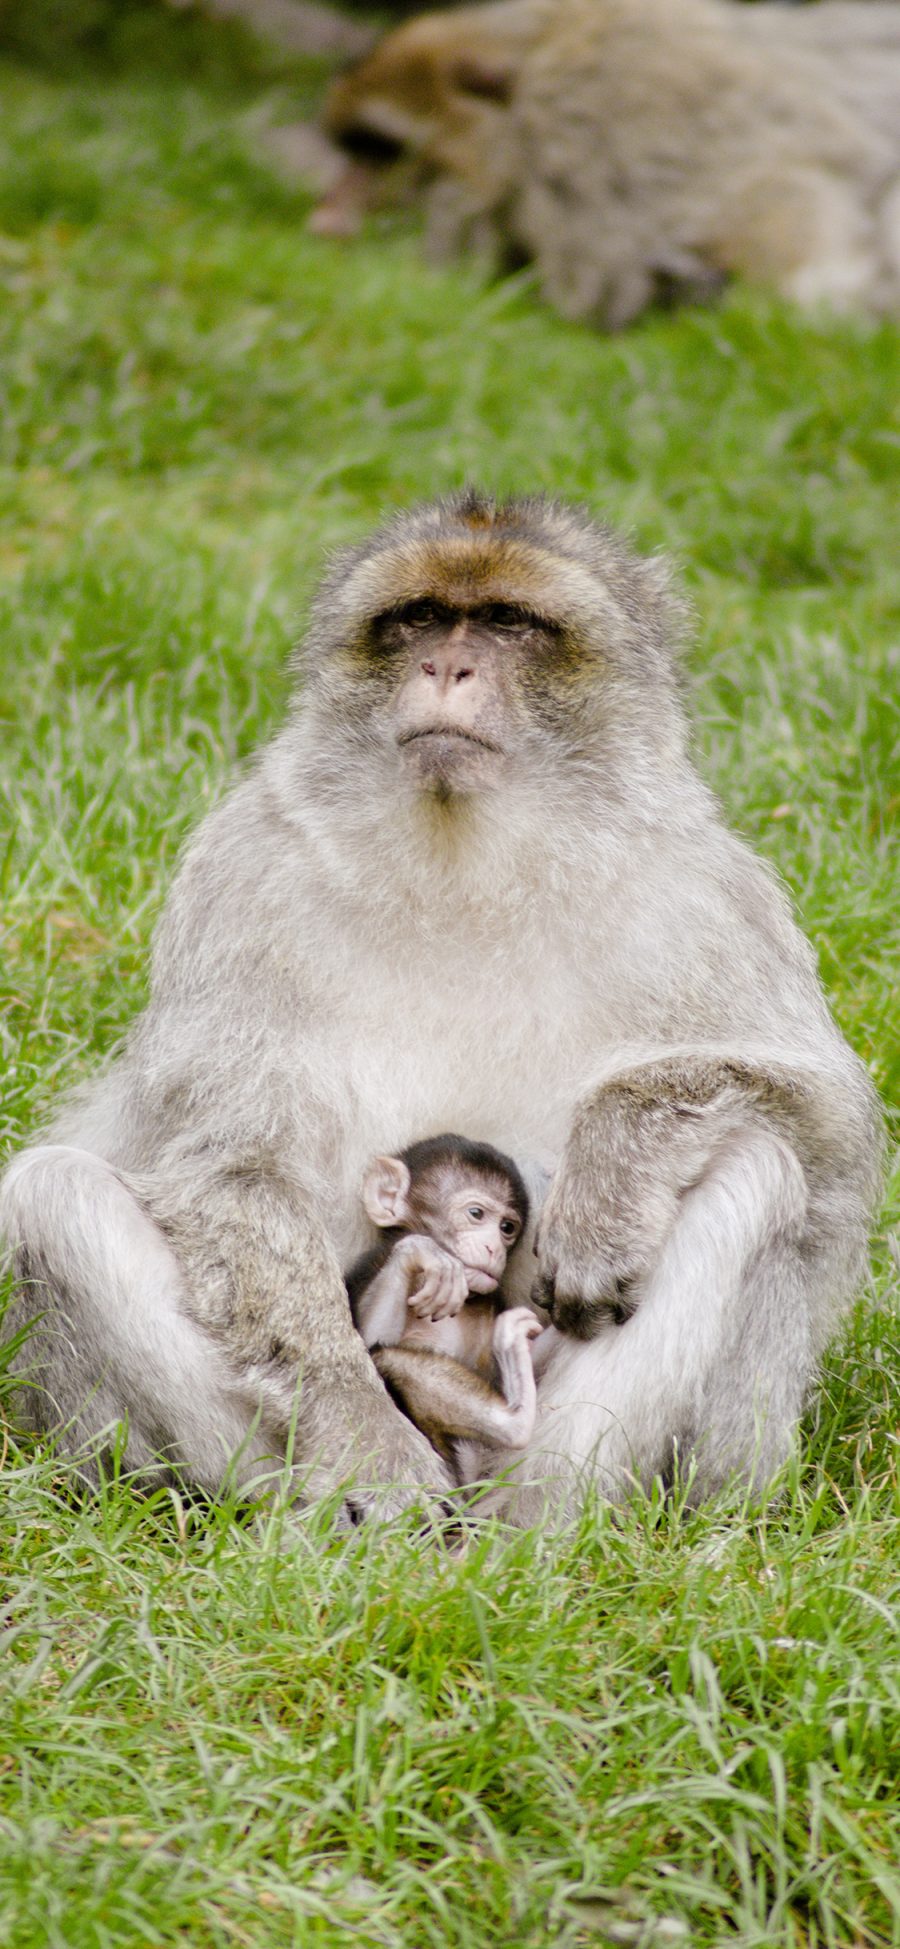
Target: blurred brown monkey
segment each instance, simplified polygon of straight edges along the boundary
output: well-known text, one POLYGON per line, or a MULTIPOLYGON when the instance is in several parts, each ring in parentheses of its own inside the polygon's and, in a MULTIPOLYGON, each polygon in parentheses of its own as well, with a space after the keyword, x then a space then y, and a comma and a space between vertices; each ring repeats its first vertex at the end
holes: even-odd
POLYGON ((499 264, 535 262, 543 293, 560 312, 613 328, 628 322, 662 294, 703 292, 737 272, 799 302, 891 310, 900 305, 900 20, 880 2, 833 0, 799 11, 771 4, 745 8, 720 0, 497 0, 493 4, 422 16, 399 27, 334 84, 325 111, 326 128, 349 157, 347 170, 313 216, 319 233, 347 234, 372 198, 393 181, 427 187, 429 239, 437 255, 474 247, 499 264))

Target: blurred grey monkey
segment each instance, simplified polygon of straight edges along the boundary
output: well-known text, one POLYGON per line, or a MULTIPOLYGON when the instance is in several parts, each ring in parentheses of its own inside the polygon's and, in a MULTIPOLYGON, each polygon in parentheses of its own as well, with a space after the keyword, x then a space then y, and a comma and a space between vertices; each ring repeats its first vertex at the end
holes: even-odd
MULTIPOLYGON (((561 1159, 540 1220, 539 1296, 566 1336, 538 1382, 538 1427, 521 1463, 517 1516, 567 1507, 583 1471, 612 1497, 691 1455, 699 1494, 737 1474, 761 1484, 785 1458, 826 1339, 859 1280, 880 1173, 880 1122, 868 1078, 829 1018, 810 951, 773 876, 726 827, 688 757, 676 655, 684 618, 660 562, 641 560, 586 514, 542 498, 498 503, 473 491, 408 512, 334 561, 297 660, 303 683, 288 722, 188 846, 155 942, 151 999, 121 1055, 6 1172, 1 1211, 22 1283, 12 1322, 43 1316, 26 1350, 28 1412, 39 1428, 62 1423, 71 1449, 127 1416, 126 1462, 150 1471, 167 1457, 197 1482, 214 1485, 239 1444, 244 1476, 283 1443, 300 1381, 295 1453, 316 1487, 356 1475, 356 1509, 448 1481, 436 1452, 392 1404, 353 1325, 341 1272, 366 1243, 358 1190, 368 1158, 427 1129, 472 1130, 519 1160, 548 1153, 561 1159)), ((509 1302, 528 1299, 527 1251, 512 1263, 509 1302)))
POLYGON ((496 0, 491 4, 423 15, 396 28, 332 84, 324 124, 349 161, 311 220, 320 233, 346 234, 399 169, 426 190, 431 248, 439 255, 474 247, 503 264, 534 262, 544 295, 560 312, 614 329, 664 295, 701 294, 737 273, 801 302, 900 310, 900 26, 891 9, 832 0, 800 11, 777 5, 742 7, 725 0, 496 0))

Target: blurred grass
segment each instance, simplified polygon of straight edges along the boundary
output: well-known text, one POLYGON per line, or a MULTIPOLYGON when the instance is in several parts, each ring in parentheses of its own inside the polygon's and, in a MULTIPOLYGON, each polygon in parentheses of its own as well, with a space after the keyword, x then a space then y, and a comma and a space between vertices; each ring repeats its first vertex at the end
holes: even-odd
POLYGON ((102 76, 152 76, 155 83, 188 77, 220 92, 230 89, 240 96, 259 83, 289 74, 302 81, 302 64, 248 29, 248 24, 235 18, 210 20, 197 0, 0 0, 0 52, 47 74, 69 80, 75 72, 90 83, 102 76))
MULTIPOLYGON (((262 67, 233 38, 131 2, 105 44, 67 41, 43 0, 0 69, 0 941, 4 1143, 17 1144, 63 1090, 113 1045, 143 997, 149 935, 180 840, 284 705, 284 659, 327 546, 363 533, 390 506, 476 478, 499 490, 540 487, 576 497, 681 562, 699 617, 691 670, 700 760, 734 820, 787 878, 842 1024, 899 1118, 900 571, 896 550, 900 369, 895 326, 802 319, 754 294, 603 340, 552 318, 522 279, 489 287, 472 271, 429 271, 405 225, 386 222, 349 250, 306 237, 306 200, 253 159, 262 67)), ((565 1945, 595 1940, 873 1948, 898 1941, 896 1283, 887 1237, 900 1203, 896 1181, 876 1247, 874 1287, 832 1355, 801 1461, 769 1518, 727 1506, 686 1517, 651 1500, 614 1519, 600 1509, 566 1540, 484 1534, 452 1556, 403 1529, 337 1543, 315 1519, 291 1547, 164 1496, 139 1501, 123 1484, 80 1507, 63 1467, 28 1444, 3 1446, 4 1657, 0 1759, 0 1938, 13 1949, 236 1944, 565 1945)), ((308 108, 321 71, 279 70, 276 114, 308 108)))

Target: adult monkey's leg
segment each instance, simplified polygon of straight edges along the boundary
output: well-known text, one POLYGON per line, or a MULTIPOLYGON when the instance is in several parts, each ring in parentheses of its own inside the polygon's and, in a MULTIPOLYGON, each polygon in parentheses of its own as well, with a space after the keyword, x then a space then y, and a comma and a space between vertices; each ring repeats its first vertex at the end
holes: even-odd
POLYGON ((874 1102, 856 1070, 831 1078, 701 1056, 643 1067, 602 1087, 583 1103, 541 1223, 541 1291, 565 1337, 539 1386, 539 1426, 521 1474, 534 1481, 583 1469, 610 1495, 670 1470, 675 1455, 695 1456, 699 1489, 713 1490, 735 1472, 760 1486, 784 1459, 837 1304, 848 1296, 864 1255, 867 1215, 878 1178, 880 1148, 874 1102))
MULTIPOLYGON (((245 1488, 282 1457, 294 1413, 297 1417, 296 1468, 298 1487, 329 1488, 354 1477, 350 1505, 394 1507, 414 1498, 420 1486, 445 1487, 447 1478, 431 1448, 391 1404, 350 1321, 346 1295, 323 1238, 316 1259, 316 1331, 308 1334, 307 1358, 287 1359, 289 1334, 304 1317, 302 1260, 288 1254, 289 1216, 283 1207, 276 1225, 277 1191, 229 1173, 201 1187, 209 1204, 191 1229, 177 1213, 171 1242, 116 1170, 91 1153, 71 1146, 47 1145, 22 1154, 7 1172, 0 1199, 0 1217, 23 1285, 13 1306, 12 1327, 40 1315, 18 1361, 27 1378, 25 1398, 29 1418, 41 1429, 61 1426, 66 1448, 82 1451, 117 1422, 127 1422, 126 1467, 159 1471, 161 1455, 204 1489, 216 1490, 231 1471, 245 1488), (207 1317, 197 1317, 192 1276, 217 1255, 223 1287, 242 1287, 252 1271, 261 1293, 259 1319, 267 1323, 270 1345, 251 1346, 242 1314, 242 1342, 229 1342, 227 1322, 204 1295, 207 1317), (276 1302, 291 1267, 291 1318, 280 1315, 276 1302), (276 1353, 270 1339, 281 1327, 284 1333, 276 1353), (191 1236, 192 1248, 184 1257, 178 1247, 191 1236)), ((309 1219, 297 1242, 309 1246, 314 1230, 309 1219)))

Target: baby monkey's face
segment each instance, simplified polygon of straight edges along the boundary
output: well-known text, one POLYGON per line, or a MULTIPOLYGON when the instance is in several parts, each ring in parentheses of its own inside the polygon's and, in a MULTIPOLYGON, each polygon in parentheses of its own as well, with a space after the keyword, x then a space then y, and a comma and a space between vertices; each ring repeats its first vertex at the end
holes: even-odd
POLYGON ((509 1254, 521 1236, 528 1213, 528 1197, 514 1163, 488 1144, 470 1144, 466 1139, 450 1134, 415 1144, 399 1155, 374 1157, 364 1180, 363 1199, 368 1216, 378 1227, 425 1235, 464 1265, 469 1293, 490 1294, 500 1285, 509 1254))
POLYGON ((486 1294, 494 1291, 502 1278, 509 1253, 517 1242, 522 1228, 520 1214, 497 1187, 473 1176, 447 1187, 442 1207, 431 1214, 431 1229, 436 1240, 457 1256, 466 1268, 469 1292, 486 1294))

